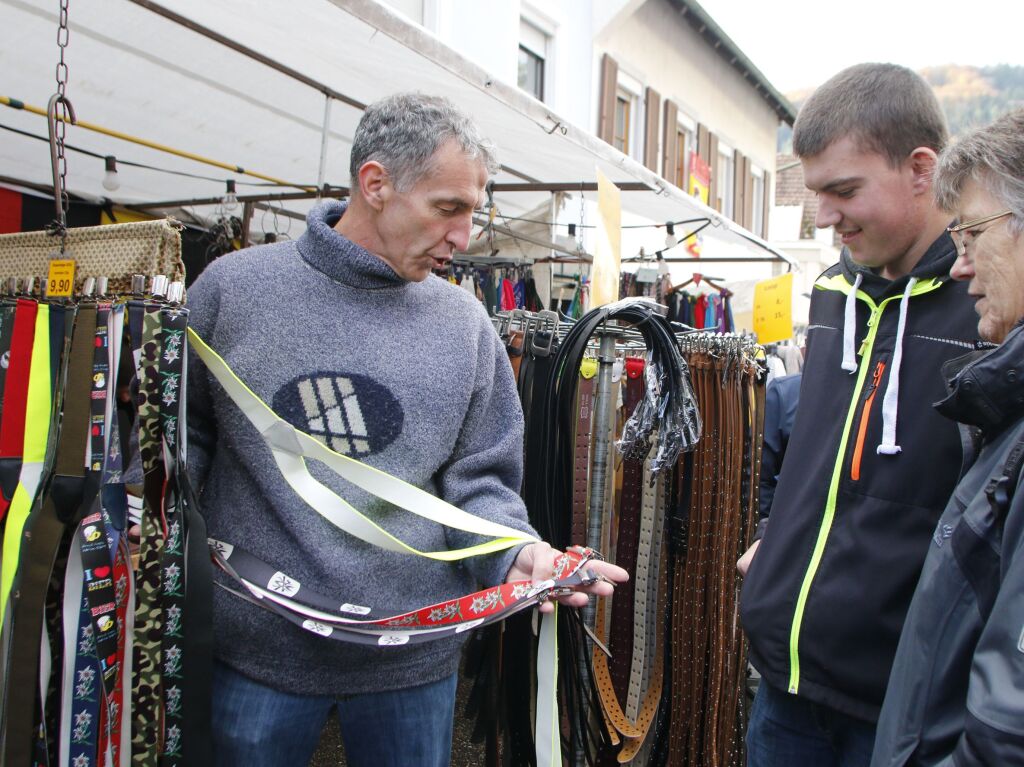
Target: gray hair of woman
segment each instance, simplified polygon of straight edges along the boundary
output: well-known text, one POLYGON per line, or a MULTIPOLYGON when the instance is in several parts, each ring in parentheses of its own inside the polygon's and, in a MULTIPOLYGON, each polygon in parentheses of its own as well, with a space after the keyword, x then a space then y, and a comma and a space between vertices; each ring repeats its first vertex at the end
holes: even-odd
POLYGON ((491 176, 499 169, 493 143, 481 136, 475 122, 446 98, 416 93, 401 93, 387 97, 368 106, 356 130, 350 157, 350 174, 353 188, 358 188, 358 171, 367 161, 377 161, 384 167, 398 192, 407 192, 432 170, 431 159, 439 148, 449 140, 454 140, 470 158, 479 160, 491 176))
POLYGON ((972 180, 1004 203, 1012 213, 1009 225, 1014 235, 1024 234, 1024 108, 1019 108, 1001 117, 990 125, 973 130, 955 142, 942 153, 936 168, 933 189, 938 204, 947 211, 957 210, 964 186, 968 180, 972 180))

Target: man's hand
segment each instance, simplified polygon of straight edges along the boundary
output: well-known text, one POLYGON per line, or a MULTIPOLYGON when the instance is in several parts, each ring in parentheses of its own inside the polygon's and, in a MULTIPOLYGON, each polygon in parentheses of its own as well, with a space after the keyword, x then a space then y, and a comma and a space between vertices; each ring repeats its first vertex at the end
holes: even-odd
POLYGON ((741 576, 746 576, 748 570, 752 562, 758 548, 760 544, 760 540, 753 543, 737 562, 737 568, 741 576))
MULTIPOLYGON (((506 578, 506 582, 528 580, 538 583, 553 578, 555 560, 561 553, 544 541, 525 545, 519 552, 506 578)), ((582 587, 574 593, 557 598, 560 603, 568 606, 579 607, 585 606, 589 600, 589 595, 610 596, 614 593, 614 584, 626 582, 629 578, 628 572, 621 567, 599 560, 592 560, 583 567, 608 580, 601 581, 582 587)), ((544 613, 552 612, 554 608, 550 602, 545 602, 540 605, 540 611, 544 613)))

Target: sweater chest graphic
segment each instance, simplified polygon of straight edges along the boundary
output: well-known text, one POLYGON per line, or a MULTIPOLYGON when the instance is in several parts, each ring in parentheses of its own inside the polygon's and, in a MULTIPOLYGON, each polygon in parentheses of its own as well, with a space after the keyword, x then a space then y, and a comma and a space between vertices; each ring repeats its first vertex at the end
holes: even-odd
POLYGON ((354 457, 365 456, 380 452, 394 441, 401 432, 403 421, 403 412, 399 402, 389 389, 374 379, 361 374, 322 371, 292 379, 275 394, 272 407, 285 420, 319 440, 338 453, 354 457))

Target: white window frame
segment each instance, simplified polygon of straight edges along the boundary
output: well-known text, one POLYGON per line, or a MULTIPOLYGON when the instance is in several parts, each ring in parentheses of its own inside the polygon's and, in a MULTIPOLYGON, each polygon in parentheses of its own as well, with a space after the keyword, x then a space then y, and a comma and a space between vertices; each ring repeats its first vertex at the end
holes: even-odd
POLYGON ((644 116, 643 112, 644 104, 644 85, 640 80, 625 72, 620 67, 618 75, 616 97, 625 96, 630 104, 629 144, 623 152, 635 160, 642 161, 642 152, 644 132, 644 116))
POLYGON ((678 110, 677 115, 676 129, 677 135, 674 140, 677 140, 678 133, 681 131, 687 135, 685 152, 685 156, 678 158, 678 162, 683 166, 683 173, 682 184, 678 187, 688 192, 689 182, 689 178, 691 171, 689 154, 696 150, 697 122, 684 113, 678 110))
MULTIPOLYGON (((718 174, 716 185, 716 194, 722 201, 722 215, 729 219, 734 221, 735 183, 735 149, 719 137, 717 163, 712 172, 718 174), (727 172, 722 172, 723 164, 727 167, 727 172)), ((712 207, 716 201, 712 201, 712 207)))
POLYGON ((526 2, 522 2, 520 8, 520 25, 519 44, 536 54, 541 55, 544 60, 543 91, 545 103, 552 104, 555 92, 556 82, 555 76, 556 72, 555 62, 557 58, 559 25, 550 17, 538 8, 526 2), (543 52, 535 50, 523 37, 522 30, 523 25, 531 27, 544 37, 544 48, 543 52))
POLYGON ((750 172, 753 178, 752 190, 752 233, 766 239, 766 223, 764 219, 766 190, 764 169, 755 164, 751 163, 750 172))

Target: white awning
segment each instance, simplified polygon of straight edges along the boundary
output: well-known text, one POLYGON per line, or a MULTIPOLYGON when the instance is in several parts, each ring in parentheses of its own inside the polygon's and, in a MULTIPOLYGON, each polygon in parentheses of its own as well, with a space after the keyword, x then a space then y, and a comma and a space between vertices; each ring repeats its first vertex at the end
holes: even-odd
MULTIPOLYGON (((412 90, 445 95, 469 113, 496 144, 503 169, 495 182, 570 185, 596 181, 596 167, 617 184, 643 182, 650 190, 622 192, 623 210, 660 222, 707 216, 715 224, 705 229, 705 257, 787 258, 755 237, 584 130, 565 122, 538 100, 494 78, 422 28, 373 0, 292 0, 286 3, 255 3, 248 0, 166 0, 159 6, 147 0, 95 0, 71 6, 69 42, 65 57, 70 74, 66 92, 80 119, 307 187, 317 184, 327 97, 315 85, 347 97, 350 103, 331 101, 325 182, 347 186, 350 142, 363 105, 393 92, 412 90), (162 8, 235 44, 231 48, 156 12, 162 8), (239 49, 250 49, 304 77, 311 86, 252 58, 239 49)), ((104 160, 69 151, 68 190, 88 198, 107 197, 126 204, 214 197, 224 193, 223 178, 237 178, 239 196, 271 190, 256 180, 70 125, 65 140, 74 147, 118 158, 119 189, 113 193, 103 189, 104 160), (212 181, 130 167, 125 160, 207 177, 212 181)), ((0 95, 43 107, 55 89, 57 15, 51 0, 0 0, 0 22, 8 33, 0 54, 0 95)), ((48 147, 42 140, 0 129, 0 177, 41 184, 52 182, 48 147)), ((495 200, 505 215, 518 216, 537 207, 549 196, 549 191, 500 191, 495 200)), ((46 119, 24 111, 0 107, 0 125, 38 136, 46 136, 46 119)), ((289 210, 305 211, 309 201, 289 201, 289 210)))

